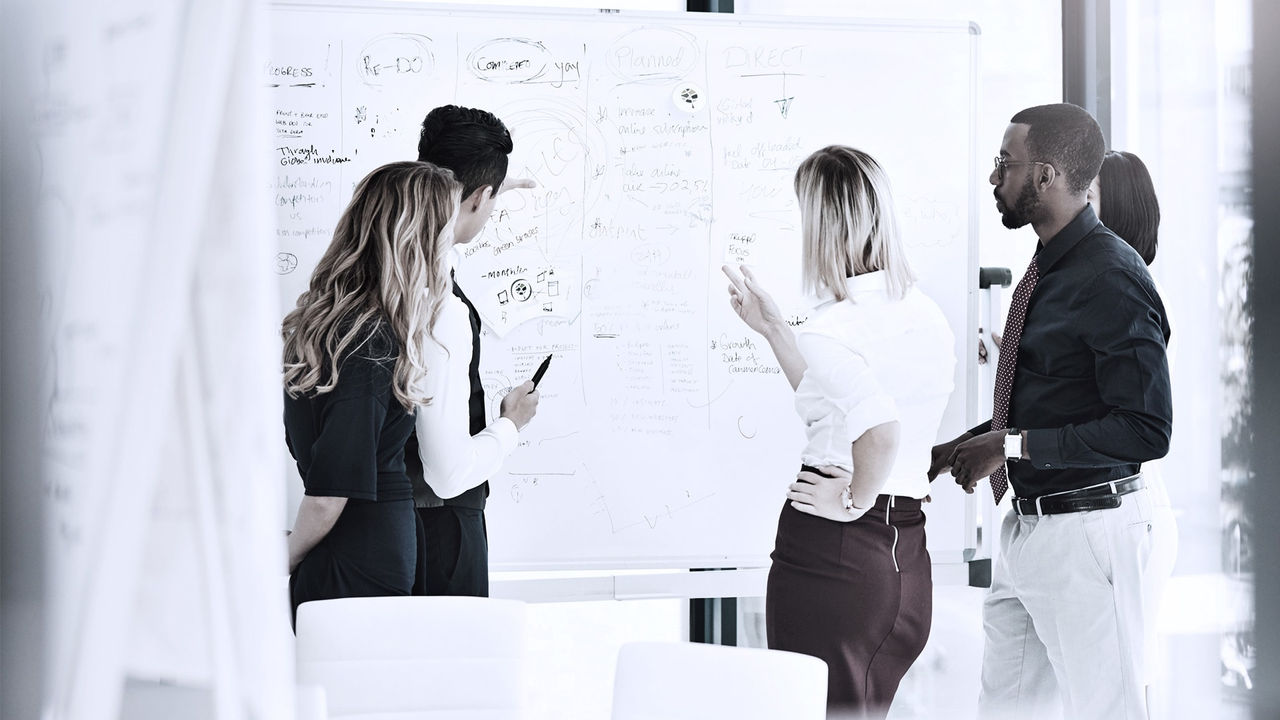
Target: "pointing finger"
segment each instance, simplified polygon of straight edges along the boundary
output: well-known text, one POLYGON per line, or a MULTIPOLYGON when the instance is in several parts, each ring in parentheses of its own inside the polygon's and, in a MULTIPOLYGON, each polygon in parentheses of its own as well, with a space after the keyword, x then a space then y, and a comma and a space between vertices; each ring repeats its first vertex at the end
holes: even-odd
POLYGON ((743 277, 727 264, 721 267, 722 272, 728 277, 736 291, 740 293, 746 293, 746 288, 743 277))
POLYGON ((536 183, 533 179, 527 178, 506 178, 503 182, 499 190, 499 194, 514 189, 532 189, 537 187, 536 183))

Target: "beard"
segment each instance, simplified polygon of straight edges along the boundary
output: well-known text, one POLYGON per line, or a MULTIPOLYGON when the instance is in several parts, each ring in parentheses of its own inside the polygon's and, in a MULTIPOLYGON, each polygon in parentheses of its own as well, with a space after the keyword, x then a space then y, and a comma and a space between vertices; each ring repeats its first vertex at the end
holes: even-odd
POLYGON ((1013 206, 1002 211, 1002 222, 1007 229, 1015 229, 1025 226, 1034 220, 1041 206, 1041 199, 1036 192, 1033 178, 1028 175, 1013 206))

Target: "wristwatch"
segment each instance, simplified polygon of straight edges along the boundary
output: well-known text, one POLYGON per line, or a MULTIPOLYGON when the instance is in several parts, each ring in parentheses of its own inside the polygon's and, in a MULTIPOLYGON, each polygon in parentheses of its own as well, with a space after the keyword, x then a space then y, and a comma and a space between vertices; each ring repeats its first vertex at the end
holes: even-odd
POLYGON ((847 485, 843 488, 841 497, 843 508, 846 512, 852 515, 855 507, 853 503, 851 487, 847 485))
POLYGON ((1023 441, 1021 431, 1016 428, 1009 428, 1004 439, 1004 454, 1007 459, 1021 459, 1023 454, 1023 441))

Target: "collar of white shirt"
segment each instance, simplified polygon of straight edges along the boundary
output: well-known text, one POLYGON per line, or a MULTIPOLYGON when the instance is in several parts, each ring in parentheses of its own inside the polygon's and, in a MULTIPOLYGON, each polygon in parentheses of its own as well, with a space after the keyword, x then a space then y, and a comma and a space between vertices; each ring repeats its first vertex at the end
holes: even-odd
MULTIPOLYGON (((884 296, 887 290, 887 271, 874 271, 868 273, 847 277, 845 286, 848 296, 852 297, 865 296, 884 296)), ((815 306, 820 308, 835 301, 831 292, 824 289, 818 294, 815 306)))

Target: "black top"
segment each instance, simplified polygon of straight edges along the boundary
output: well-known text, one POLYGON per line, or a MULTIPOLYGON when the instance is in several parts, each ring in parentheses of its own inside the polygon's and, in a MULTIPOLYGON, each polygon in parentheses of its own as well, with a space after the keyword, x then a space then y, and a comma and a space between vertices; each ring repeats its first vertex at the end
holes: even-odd
MULTIPOLYGON (((412 481, 416 507, 456 506, 484 510, 490 486, 487 481, 452 498, 442 500, 425 482, 416 433, 410 436, 405 448, 405 463, 408 474, 412 481)), ((453 294, 463 302, 468 310, 472 341, 472 352, 468 372, 470 391, 468 400, 469 412, 469 433, 474 436, 486 428, 485 395, 479 372, 481 322, 478 312, 463 292, 451 274, 453 294)))
POLYGON ((340 367, 338 386, 330 392, 292 398, 286 391, 284 401, 284 422, 288 447, 297 464, 307 495, 346 497, 354 501, 385 502, 412 498, 412 488, 405 471, 404 458, 405 442, 413 428, 413 417, 393 396, 391 386, 398 345, 388 325, 379 322, 363 342, 347 354, 340 367))
MULTIPOLYGON (((1128 244, 1099 222, 1091 206, 1087 207, 1049 242, 1036 248, 1040 277, 1030 299, 1019 347, 1009 412, 1009 426, 1027 431, 1027 459, 1009 463, 1009 478, 1018 497, 1033 497, 1121 478, 1139 472, 1140 463, 1166 455, 1172 428, 1172 399, 1165 347, 1171 334, 1165 309, 1143 260, 1128 244)), ((989 431, 989 421, 974 431, 989 431)))
POLYGON ((294 398, 285 395, 284 420, 287 441, 308 495, 347 497, 348 501, 331 529, 301 561, 290 577, 290 601, 294 613, 300 604, 314 600, 367 596, 408 595, 412 589, 416 570, 417 548, 411 486, 403 463, 403 446, 413 427, 413 416, 396 401, 391 390, 398 345, 387 323, 375 323, 364 329, 365 338, 341 361, 337 387, 326 393, 294 398))

